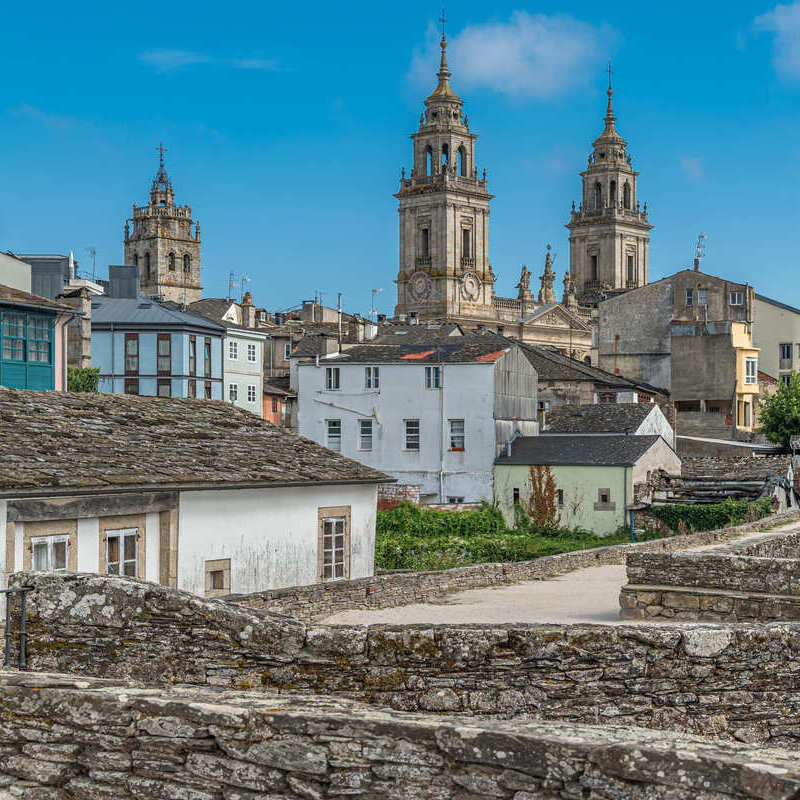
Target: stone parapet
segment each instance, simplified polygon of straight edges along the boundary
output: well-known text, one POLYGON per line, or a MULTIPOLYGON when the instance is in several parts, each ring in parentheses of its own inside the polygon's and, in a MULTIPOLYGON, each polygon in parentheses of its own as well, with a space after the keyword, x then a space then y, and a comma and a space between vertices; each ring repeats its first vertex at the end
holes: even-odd
POLYGON ((232 691, 177 688, 167 690, 52 674, 27 675, 0 673, 0 797, 57 800, 99 800, 128 797, 185 800, 305 800, 347 796, 389 799, 469 800, 488 797, 523 800, 589 797, 667 800, 690 797, 706 800, 784 800, 800 793, 800 770, 795 753, 774 749, 755 752, 749 745, 709 741, 688 735, 621 727, 602 728, 571 723, 469 720, 447 715, 412 715, 372 709, 347 701, 307 696, 251 696, 232 691))

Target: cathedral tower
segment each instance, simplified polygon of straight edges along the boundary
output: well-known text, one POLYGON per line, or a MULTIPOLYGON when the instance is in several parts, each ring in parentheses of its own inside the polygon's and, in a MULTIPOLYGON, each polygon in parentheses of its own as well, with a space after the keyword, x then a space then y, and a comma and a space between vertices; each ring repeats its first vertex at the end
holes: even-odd
POLYGON ((493 313, 494 281, 488 254, 489 195, 485 173, 479 178, 475 162, 476 134, 470 132, 468 118, 463 112, 463 101, 451 90, 446 55, 447 40, 443 29, 438 86, 427 99, 417 132, 413 134, 413 167, 408 178, 403 170, 399 191, 395 195, 399 202, 399 245, 398 302, 395 313, 414 315, 421 319, 484 317, 493 313))
POLYGON ((125 264, 138 266, 140 290, 146 295, 161 295, 167 300, 188 304, 201 298, 200 227, 192 220, 190 206, 175 206, 174 191, 165 169, 163 156, 166 149, 159 145, 159 169, 151 185, 149 205, 133 206, 133 217, 125 223, 124 246, 125 264), (134 226, 131 234, 129 222, 134 226))
POLYGON ((595 305, 602 291, 637 287, 648 283, 649 251, 649 232, 652 227, 648 221, 647 206, 640 208, 637 186, 638 172, 634 171, 626 142, 616 130, 612 101, 611 70, 609 65, 608 98, 604 131, 594 142, 586 170, 581 173, 583 187, 582 200, 577 210, 573 202, 570 221, 566 226, 570 232, 570 271, 575 283, 575 291, 583 304, 595 305))

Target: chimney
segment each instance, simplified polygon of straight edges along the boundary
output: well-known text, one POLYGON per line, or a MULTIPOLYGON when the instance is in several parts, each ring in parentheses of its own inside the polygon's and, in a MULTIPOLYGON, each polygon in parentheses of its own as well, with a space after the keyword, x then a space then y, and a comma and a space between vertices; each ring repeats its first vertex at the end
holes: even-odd
POLYGON ((696 257, 694 260, 694 270, 695 272, 699 272, 700 259, 696 257))
POLYGON ((247 291, 244 295, 241 302, 242 322, 242 326, 248 328, 256 328, 255 317, 255 309, 253 303, 251 292, 247 291))

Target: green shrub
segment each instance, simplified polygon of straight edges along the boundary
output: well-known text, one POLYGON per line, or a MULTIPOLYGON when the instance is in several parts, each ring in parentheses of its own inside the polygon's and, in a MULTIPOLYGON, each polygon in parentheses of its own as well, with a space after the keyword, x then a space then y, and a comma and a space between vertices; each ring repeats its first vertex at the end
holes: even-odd
POLYGON ((67 389, 71 392, 78 392, 97 393, 99 382, 99 368, 80 368, 68 367, 67 378, 67 389))
POLYGON ((672 531, 677 531, 682 521, 688 532, 710 530, 736 525, 751 520, 759 519, 771 513, 770 498, 763 498, 754 502, 743 500, 737 501, 729 498, 721 503, 702 505, 675 504, 651 507, 652 513, 668 526, 672 531))

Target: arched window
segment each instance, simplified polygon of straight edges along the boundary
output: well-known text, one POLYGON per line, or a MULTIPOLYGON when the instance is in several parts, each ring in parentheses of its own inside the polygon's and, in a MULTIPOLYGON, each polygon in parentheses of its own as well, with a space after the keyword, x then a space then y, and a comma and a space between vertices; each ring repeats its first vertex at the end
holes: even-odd
POLYGON ((594 185, 593 204, 595 209, 600 209, 602 206, 602 188, 599 182, 594 185))
POLYGON ((631 209, 631 189, 630 184, 626 182, 623 188, 623 204, 625 209, 631 209))
POLYGON ((449 147, 446 143, 442 145, 441 158, 441 163, 442 167, 448 166, 449 162, 449 147))
POLYGON ((175 255, 174 253, 170 253, 168 257, 168 266, 169 270, 174 271, 175 269, 175 255))
POLYGON ((589 356, 585 356, 583 360, 585 364, 590 365, 591 365, 591 357, 589 356))
POLYGON ((191 258, 189 254, 185 254, 183 258, 183 271, 186 273, 190 272, 191 268, 191 258))
POLYGON ((425 155, 425 172, 426 176, 431 176, 432 172, 432 168, 433 158, 432 148, 430 146, 426 148, 425 155))
POLYGON ((458 172, 460 176, 465 177, 467 176, 467 162, 466 151, 464 147, 460 146, 458 149, 458 172))
POLYGON ((134 254, 133 260, 134 266, 138 267, 139 263, 139 258, 138 254, 134 254))
POLYGON ((617 198, 617 186, 616 182, 612 180, 610 183, 609 192, 609 205, 613 207, 616 206, 617 198))
POLYGON ((149 253, 145 253, 145 267, 146 277, 149 279, 151 275, 151 258, 149 253))

